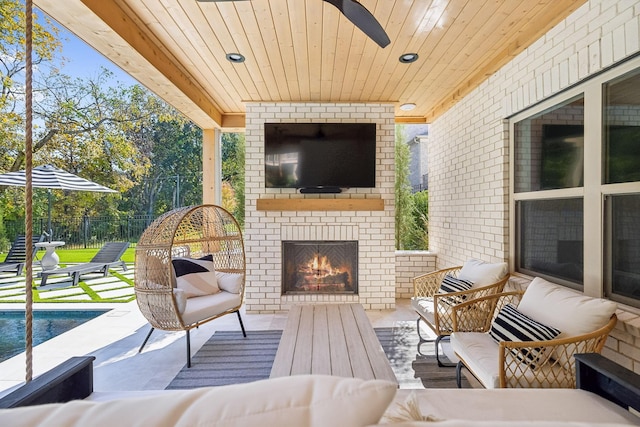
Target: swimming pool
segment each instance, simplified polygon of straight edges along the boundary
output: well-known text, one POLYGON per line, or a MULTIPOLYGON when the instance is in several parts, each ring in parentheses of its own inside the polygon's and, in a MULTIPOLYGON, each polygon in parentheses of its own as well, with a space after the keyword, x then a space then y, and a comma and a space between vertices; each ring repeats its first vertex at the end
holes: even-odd
MULTIPOLYGON (((33 310, 33 346, 37 345, 69 330, 110 310, 33 310)), ((6 311, 0 311, 0 362, 1 362, 25 351, 25 310, 8 310, 6 311)))

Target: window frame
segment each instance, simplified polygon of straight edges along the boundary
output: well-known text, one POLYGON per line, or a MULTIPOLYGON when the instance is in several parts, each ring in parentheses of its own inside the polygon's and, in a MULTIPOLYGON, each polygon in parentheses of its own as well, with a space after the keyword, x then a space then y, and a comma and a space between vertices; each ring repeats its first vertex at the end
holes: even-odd
MULTIPOLYGON (((585 295, 596 297, 606 297, 624 304, 629 304, 640 309, 640 299, 633 301, 623 301, 610 291, 605 260, 606 253, 605 214, 605 199, 608 195, 621 194, 640 194, 640 182, 603 184, 603 156, 604 84, 619 78, 640 68, 640 57, 634 57, 628 61, 597 74, 585 80, 519 112, 508 118, 509 130, 509 246, 510 271, 515 275, 530 278, 529 274, 517 271, 518 230, 516 202, 524 200, 583 197, 584 211, 584 268, 583 291, 585 295), (539 114, 582 94, 584 98, 584 179, 582 187, 515 193, 515 123, 539 114)), ((556 278, 547 277, 557 283, 569 285, 556 278)))

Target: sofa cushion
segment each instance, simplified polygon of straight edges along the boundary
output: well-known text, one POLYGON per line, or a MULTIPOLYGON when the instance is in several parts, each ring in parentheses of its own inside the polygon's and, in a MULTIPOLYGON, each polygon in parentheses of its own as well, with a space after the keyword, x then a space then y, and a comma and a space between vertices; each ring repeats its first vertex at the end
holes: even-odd
POLYGON ((490 285, 504 278, 508 272, 508 267, 507 263, 487 263, 483 261, 475 259, 470 259, 464 263, 458 275, 459 279, 467 280, 473 282, 473 287, 476 288, 490 285))
POLYGON ((216 276, 218 285, 220 289, 231 293, 238 294, 240 293, 243 284, 244 276, 243 274, 235 273, 231 273, 216 271, 216 276))
POLYGON ((364 426, 377 423, 396 393, 397 384, 379 380, 366 381, 359 379, 312 375, 298 375, 220 387, 212 387, 183 390, 152 396, 98 402, 80 400, 62 404, 51 404, 0 410, 0 425, 17 427, 48 426, 78 427, 83 426, 101 427, 124 426, 223 426, 227 427, 252 426, 364 426))
MULTIPOLYGON (((605 326, 617 309, 617 303, 605 299, 589 297, 567 288, 547 281, 538 277, 529 284, 518 306, 518 310, 530 317, 542 323, 559 329, 561 333, 558 338, 574 337, 592 332, 605 326)), ((563 354, 557 352, 554 356, 564 365, 565 369, 572 369, 571 361, 563 354)))
POLYGON ((214 263, 209 259, 210 255, 199 259, 183 258, 173 258, 172 263, 176 279, 176 286, 184 291, 187 298, 213 294, 220 291, 217 281, 214 263))
POLYGON ((221 291, 215 294, 189 298, 187 300, 185 309, 181 316, 185 325, 190 325, 226 311, 241 306, 241 295, 235 294, 224 291, 221 291))
MULTIPOLYGON (((451 346, 455 353, 465 364, 472 373, 482 384, 486 388, 491 389, 500 387, 498 356, 500 347, 488 333, 466 332, 452 332, 451 337, 451 346)), ((509 381, 508 387, 522 387, 526 388, 549 387, 547 383, 541 383, 540 378, 555 378, 559 384, 571 373, 558 364, 545 363, 536 370, 524 369, 523 374, 509 381), (536 372, 542 372, 541 376, 536 376, 536 372)), ((513 356, 508 352, 507 357, 509 362, 513 360, 513 356)))
MULTIPOLYGON (((473 283, 467 280, 459 279, 450 275, 446 275, 443 279, 439 288, 438 293, 441 294, 446 294, 465 291, 470 289, 473 287, 473 283)), ((448 297, 442 298, 438 298, 438 301, 443 302, 447 304, 452 305, 458 304, 462 302, 466 299, 466 295, 455 295, 448 297)))
POLYGON ((465 361, 465 364, 477 379, 483 384, 485 388, 499 388, 498 345, 488 333, 462 332, 453 332, 451 335, 451 345, 454 352, 460 359, 465 361))
POLYGON ((186 308, 187 300, 187 298, 183 290, 179 288, 173 288, 173 292, 177 308, 179 313, 183 314, 186 308))
POLYGON ((473 284, 471 281, 457 278, 450 275, 445 275, 441 284, 439 288, 439 293, 459 292, 468 290, 472 288, 473 284))
MULTIPOLYGON (((520 312, 511 304, 508 304, 501 309, 494 320, 490 329, 489 334, 496 342, 505 341, 544 341, 553 339, 560 334, 559 330, 542 324, 532 319, 520 312)), ((547 351, 543 348, 538 348, 529 349, 512 349, 512 353, 516 358, 534 369, 544 363, 549 355, 547 351)))
POLYGON ((572 337, 592 332, 606 325, 617 308, 617 304, 613 301, 585 296, 577 292, 537 277, 528 286, 518 306, 519 311, 543 324, 554 327, 562 331, 558 338, 572 337))

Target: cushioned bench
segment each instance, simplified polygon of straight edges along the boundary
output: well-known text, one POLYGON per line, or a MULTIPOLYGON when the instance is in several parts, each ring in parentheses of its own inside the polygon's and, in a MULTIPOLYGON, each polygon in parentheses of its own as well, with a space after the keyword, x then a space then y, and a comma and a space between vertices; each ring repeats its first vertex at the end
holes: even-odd
POLYGON ((600 353, 609 333, 616 324, 616 303, 598 298, 592 298, 540 278, 535 278, 528 286, 525 292, 507 292, 465 302, 455 307, 453 315, 457 323, 465 323, 464 317, 473 312, 472 307, 492 299, 499 299, 497 315, 486 332, 455 332, 451 334, 451 345, 460 361, 458 365, 458 383, 463 365, 487 388, 522 387, 575 388, 575 378, 574 355, 578 353, 600 353))
MULTIPOLYGON (((477 331, 479 327, 467 322, 464 329, 454 328, 452 315, 452 307, 461 302, 468 300, 502 292, 509 277, 507 263, 488 263, 475 259, 470 259, 461 266, 444 269, 416 276, 413 280, 414 288, 414 295, 411 300, 411 305, 419 316, 417 327, 418 333, 421 343, 429 340, 422 337, 420 333, 420 323, 421 319, 436 335, 435 346, 436 359, 439 366, 448 366, 441 362, 439 355, 439 342, 450 335, 453 330, 477 331)), ((476 306, 475 319, 481 326, 485 324, 485 320, 493 315, 494 305, 476 306)))

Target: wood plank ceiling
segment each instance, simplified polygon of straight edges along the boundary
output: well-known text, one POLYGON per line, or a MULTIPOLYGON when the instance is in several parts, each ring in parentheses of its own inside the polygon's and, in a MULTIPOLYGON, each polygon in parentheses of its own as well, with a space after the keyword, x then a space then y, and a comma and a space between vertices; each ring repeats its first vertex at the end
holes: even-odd
POLYGON ((424 123, 432 121, 587 0, 360 0, 362 4, 377 18, 391 39, 389 47, 381 48, 368 38, 333 6, 321 0, 267 0, 204 2, 192 0, 33 0, 36 5, 181 111, 202 127, 240 128, 244 126, 245 101, 391 102, 396 103, 396 121, 424 123), (419 59, 410 65, 398 61, 403 53, 418 53, 419 59), (243 63, 231 63, 224 58, 227 53, 240 53, 247 58, 243 63), (416 103, 414 111, 403 111, 398 108, 402 103, 416 103))

